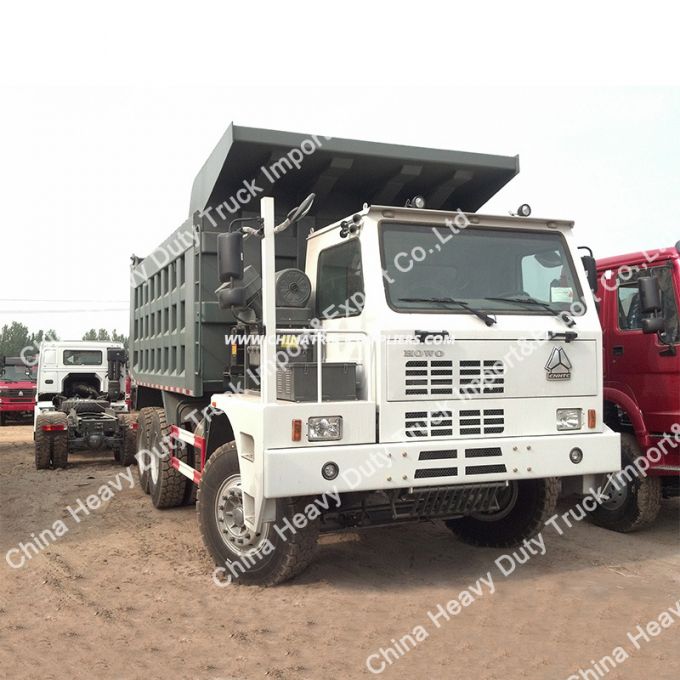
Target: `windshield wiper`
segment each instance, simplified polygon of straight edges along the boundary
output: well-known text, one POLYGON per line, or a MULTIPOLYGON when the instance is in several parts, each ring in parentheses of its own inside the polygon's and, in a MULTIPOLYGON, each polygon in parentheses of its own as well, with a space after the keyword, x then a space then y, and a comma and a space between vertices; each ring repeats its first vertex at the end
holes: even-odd
POLYGON ((399 301, 408 302, 417 302, 441 304, 453 304, 459 306, 480 319, 488 326, 494 325, 498 321, 485 313, 470 306, 467 302, 447 297, 429 297, 417 298, 413 298, 399 298, 399 301))
POLYGON ((556 310, 547 303, 540 301, 530 297, 522 298, 490 297, 486 297, 485 300, 494 301, 499 301, 536 306, 543 308, 555 317, 559 318, 570 328, 576 325, 575 321, 567 312, 556 310))

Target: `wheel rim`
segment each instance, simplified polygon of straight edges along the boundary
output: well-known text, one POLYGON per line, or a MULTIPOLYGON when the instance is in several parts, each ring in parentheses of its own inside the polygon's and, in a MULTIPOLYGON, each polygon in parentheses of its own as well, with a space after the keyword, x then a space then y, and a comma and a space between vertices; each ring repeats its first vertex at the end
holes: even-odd
POLYGON ((519 495, 518 484, 513 481, 498 494, 499 509, 495 511, 482 513, 474 513, 470 516, 478 520, 492 522, 497 521, 507 516, 514 509, 519 495))
POLYGON ((253 554, 259 552, 267 539, 269 532, 269 524, 263 524, 260 533, 255 533, 245 525, 243 505, 243 495, 240 475, 236 474, 229 477, 223 481, 218 490, 215 501, 215 520, 222 540, 230 551, 240 556, 253 554))
POLYGON ((621 508, 626 502, 630 494, 630 487, 629 482, 621 485, 615 483, 615 478, 613 474, 607 476, 608 481, 602 493, 607 495, 608 499, 601 503, 601 507, 608 511, 615 511, 621 508))

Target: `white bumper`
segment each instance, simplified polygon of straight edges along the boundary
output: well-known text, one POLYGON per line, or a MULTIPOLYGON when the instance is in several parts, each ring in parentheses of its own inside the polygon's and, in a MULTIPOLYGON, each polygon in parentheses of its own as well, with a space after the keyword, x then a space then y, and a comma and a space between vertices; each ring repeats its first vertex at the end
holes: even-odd
POLYGON ((341 492, 397 489, 401 488, 445 486, 503 481, 515 479, 562 477, 611 472, 620 469, 620 436, 607 428, 603 433, 567 434, 533 437, 509 437, 493 439, 442 440, 382 444, 273 449, 264 452, 264 497, 271 498, 341 492), (334 480, 325 480, 321 473, 322 467, 329 462, 337 463, 339 475, 334 480), (577 447, 584 453, 579 464, 571 462, 569 453, 577 447))

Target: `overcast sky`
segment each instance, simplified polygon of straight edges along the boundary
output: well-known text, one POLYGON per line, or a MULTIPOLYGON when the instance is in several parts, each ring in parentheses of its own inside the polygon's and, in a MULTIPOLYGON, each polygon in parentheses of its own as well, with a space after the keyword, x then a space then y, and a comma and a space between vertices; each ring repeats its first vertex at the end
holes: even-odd
MULTIPOLYGON (((188 216, 191 181, 229 123, 368 140, 520 156, 520 174, 482 209, 504 214, 527 201, 535 215, 575 220, 579 243, 591 245, 598 256, 671 245, 680 239, 680 88, 670 68, 678 70, 673 24, 650 10, 647 18, 590 12, 584 29, 576 12, 544 29, 504 7, 499 26, 485 25, 483 33, 462 31, 460 16, 440 17, 442 4, 420 3, 417 23, 396 15, 388 17, 362 3, 342 2, 343 16, 318 17, 319 4, 298 3, 296 11, 264 2, 254 10, 218 10, 210 3, 196 2, 179 11, 170 3, 161 15, 125 2, 116 4, 116 15, 95 15, 91 2, 15 9, 4 25, 0 58, 12 67, 0 75, 0 200, 2 204, 0 324, 19 319, 32 329, 54 327, 62 337, 78 338, 91 326, 127 331, 129 254, 146 255, 188 216), (359 24, 350 16, 356 7, 363 7, 359 24), (394 31, 406 32, 407 41, 400 41, 394 31), (598 30, 598 18, 612 31, 598 30)), ((542 5, 528 3, 536 14, 542 5)), ((366 197, 357 195, 357 209, 366 197)))

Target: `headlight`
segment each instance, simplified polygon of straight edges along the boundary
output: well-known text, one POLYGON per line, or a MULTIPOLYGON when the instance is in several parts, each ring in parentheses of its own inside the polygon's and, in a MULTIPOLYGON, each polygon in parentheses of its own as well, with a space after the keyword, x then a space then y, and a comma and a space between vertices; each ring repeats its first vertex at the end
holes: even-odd
POLYGON ((343 419, 341 416, 328 416, 324 417, 309 417, 307 424, 308 441, 327 441, 338 440, 342 439, 343 419))
POLYGON ((557 409, 557 431, 574 430, 578 430, 582 428, 582 409, 557 409))

